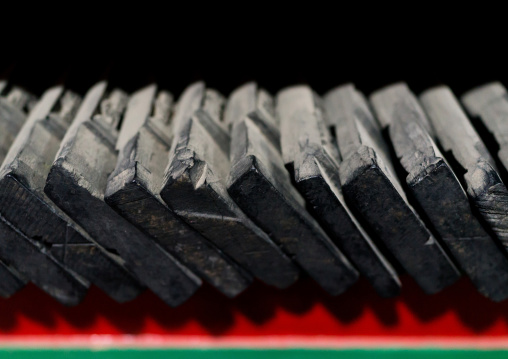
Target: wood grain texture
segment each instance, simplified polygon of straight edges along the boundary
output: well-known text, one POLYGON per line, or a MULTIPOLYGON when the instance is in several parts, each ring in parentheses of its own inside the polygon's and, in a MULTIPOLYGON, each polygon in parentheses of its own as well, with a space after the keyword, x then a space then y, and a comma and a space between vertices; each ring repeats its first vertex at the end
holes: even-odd
MULTIPOLYGON (((427 92, 422 98, 426 110, 433 115, 429 120, 413 94, 409 90, 398 94, 389 104, 393 107, 383 109, 390 119, 389 134, 397 156, 407 174, 406 181, 409 189, 442 240, 442 244, 446 246, 464 271, 482 294, 497 302, 507 297, 507 259, 499 250, 493 240, 485 230, 473 213, 466 194, 459 181, 431 137, 421 124, 439 122, 442 127, 448 120, 447 111, 441 112, 446 106, 446 94, 437 90, 427 92)), ((449 122, 445 125, 452 129, 457 126, 449 122)), ((438 137, 443 128, 439 128, 438 137)))
POLYGON ((173 119, 173 126, 175 135, 170 152, 170 159, 165 175, 160 195, 168 205, 185 221, 256 277, 268 284, 281 288, 288 287, 298 279, 298 271, 290 259, 274 244, 270 238, 247 217, 231 198, 226 189, 226 182, 230 167, 229 154, 230 133, 205 110, 203 105, 206 101, 204 83, 197 83, 187 88, 180 98, 173 119))
POLYGON ((28 280, 12 266, 0 261, 0 297, 4 298, 8 298, 10 297, 25 286, 28 280))
MULTIPOLYGON (((273 123, 270 118, 264 119, 255 109, 251 112, 244 112, 235 121, 232 132, 231 155, 232 163, 228 183, 228 191, 234 200, 255 223, 268 233, 271 237, 287 253, 322 287, 333 295, 341 294, 357 280, 359 274, 305 209, 303 199, 293 186, 277 148, 270 141, 270 135, 266 130, 267 126, 259 122, 273 123)), ((256 93, 244 93, 244 102, 256 93)), ((279 122, 283 125, 286 118, 280 117, 279 122)), ((291 106, 291 100, 284 102, 291 106)), ((284 93, 277 97, 287 97, 284 93)), ((292 92, 293 88, 284 91, 292 92)), ((289 145, 290 141, 283 142, 289 145)))
POLYGON ((67 305, 75 305, 79 303, 86 293, 89 282, 74 272, 71 268, 60 261, 50 251, 51 243, 48 238, 53 239, 51 226, 47 227, 46 222, 51 215, 51 210, 47 211, 47 205, 31 193, 31 189, 40 185, 39 177, 32 169, 44 164, 44 157, 47 152, 50 156, 52 150, 56 151, 58 145, 51 137, 44 120, 62 96, 63 88, 59 87, 48 89, 32 112, 10 148, 0 169, 0 208, 2 239, 2 244, 0 248, 0 256, 10 263, 22 274, 60 302, 67 305), (48 235, 44 238, 44 231, 48 235))
POLYGON ((505 172, 508 167, 508 95, 505 88, 502 84, 495 82, 477 88, 470 91, 463 95, 462 101, 469 114, 483 123, 484 127, 489 131, 496 143, 498 150, 495 154, 504 168, 505 172))
POLYGON ((45 181, 61 140, 73 117, 81 101, 79 97, 66 91, 54 105, 59 108, 59 112, 51 112, 29 124, 20 135, 9 155, 12 161, 4 163, 2 170, 2 190, 3 216, 13 225, 27 236, 40 243, 60 262, 99 287, 119 302, 131 300, 139 294, 141 286, 124 267, 122 261, 95 243, 91 237, 51 201, 44 192, 45 181), (25 208, 22 213, 18 208, 25 208))
POLYGON ((311 212, 337 246, 345 253, 355 266, 370 282, 379 294, 385 297, 390 297, 398 294, 400 289, 400 282, 396 272, 355 218, 347 206, 343 195, 339 177, 339 158, 336 147, 330 142, 329 135, 329 128, 335 128, 340 120, 343 97, 347 94, 348 86, 336 88, 330 91, 324 96, 324 106, 326 110, 326 115, 324 119, 317 116, 310 117, 299 129, 299 143, 300 153, 295 162, 295 182, 309 205, 311 212), (334 146, 335 151, 330 154, 329 147, 334 146))
POLYGON ((396 176, 389 155, 388 149, 382 138, 379 126, 362 94, 349 85, 340 109, 342 110, 335 128, 339 148, 343 161, 340 165, 339 174, 346 200, 362 217, 381 243, 385 246, 403 267, 428 294, 438 292, 458 279, 459 273, 433 236, 427 229, 408 202, 405 193, 396 176))
POLYGON ((35 99, 32 95, 21 89, 17 88, 13 88, 5 97, 0 97, 0 165, 4 160, 6 155, 20 130, 27 119, 29 103, 35 99))
POLYGON ((89 91, 72 124, 65 136, 49 173, 44 191, 55 203, 81 226, 100 244, 109 250, 117 252, 125 261, 126 267, 136 275, 138 279, 169 305, 176 306, 188 299, 201 284, 200 279, 152 240, 123 218, 104 202, 104 193, 106 189, 108 177, 114 169, 117 161, 117 154, 115 144, 118 134, 117 129, 128 101, 127 95, 118 90, 113 90, 110 94, 106 94, 106 83, 99 83, 89 91))
POLYGON ((242 119, 248 114, 250 118, 263 133, 271 143, 275 147, 280 151, 280 132, 277 118, 275 115, 275 105, 273 97, 264 89, 258 88, 257 84, 253 82, 249 82, 233 91, 228 100, 224 115, 225 121, 231 130, 234 123, 242 119))
MULTIPOLYGON (((494 232, 497 237, 506 247, 508 242, 508 191, 497 170, 495 162, 480 137, 476 132, 454 95, 447 89, 435 89, 441 96, 422 95, 422 101, 438 133, 439 142, 444 149, 457 163, 464 174, 463 178, 467 188, 467 192, 483 218, 494 232), (433 106, 427 105, 427 98, 433 98, 433 106)), ((474 107, 470 105, 472 113, 474 113, 474 107)))
MULTIPOLYGON (((0 166, 3 161, 10 147, 23 125, 27 118, 28 104, 34 97, 25 91, 18 88, 14 88, 0 98, 0 166)), ((17 271, 12 266, 5 263, 0 260, 0 296, 7 298, 23 287, 27 280, 17 271)), ((0 81, 0 96, 7 87, 7 81, 0 81)))
MULTIPOLYGON (((295 183, 303 196, 311 213, 327 233, 331 239, 346 255, 360 272, 367 277, 378 293, 385 297, 394 296, 399 292, 400 284, 394 270, 378 250, 353 216, 345 204, 338 176, 338 156, 336 147, 329 135, 329 128, 335 116, 323 116, 321 107, 325 105, 310 89, 304 87, 297 90, 307 93, 308 100, 314 102, 315 109, 307 112, 307 116, 300 117, 301 121, 297 125, 296 137, 292 139, 285 139, 284 143, 296 142, 298 152, 296 157, 293 161, 295 183)), ((336 100, 331 93, 324 102, 328 104, 327 109, 332 105, 336 104, 336 100)), ((282 123, 288 119, 281 118, 282 123)))
MULTIPOLYGON (((169 151, 172 137, 170 117, 172 104, 172 95, 166 92, 156 93, 156 86, 152 85, 135 93, 132 97, 136 105, 135 117, 126 117, 118 142, 125 138, 115 170, 109 178, 105 196, 105 201, 124 217, 154 239, 159 245, 180 260, 198 275, 229 297, 233 297, 246 289, 253 278, 206 239, 184 222, 163 202, 158 194, 168 162, 169 151)), ((216 92, 211 92, 205 103, 209 112, 218 115, 223 100, 216 92)))

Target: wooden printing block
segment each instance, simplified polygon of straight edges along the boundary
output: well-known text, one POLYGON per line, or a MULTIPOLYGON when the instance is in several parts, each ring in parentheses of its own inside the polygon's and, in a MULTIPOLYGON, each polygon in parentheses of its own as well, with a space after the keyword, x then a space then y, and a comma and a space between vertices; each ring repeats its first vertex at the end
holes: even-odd
POLYGON ((228 124, 230 131, 235 123, 250 113, 250 118, 263 133, 271 143, 280 153, 280 136, 279 125, 275 113, 275 106, 273 97, 265 90, 258 88, 257 84, 253 82, 249 82, 235 90, 229 97, 224 114, 224 122, 228 124))
MULTIPOLYGON (((434 127, 441 132, 436 133, 438 141, 455 165, 455 172, 461 176, 470 198, 482 217, 498 238, 506 247, 508 240, 508 208, 506 204, 508 192, 500 177, 495 162, 485 145, 467 117, 454 95, 448 88, 442 87, 425 92, 421 97, 421 101, 434 127), (431 95, 434 90, 440 95, 431 95)), ((475 108, 474 95, 465 102, 466 106, 474 116, 475 108)), ((499 90, 498 86, 493 86, 494 93, 499 90)))
MULTIPOLYGON (((323 120, 316 115, 317 111, 311 111, 307 118, 302 117, 302 121, 293 125, 298 126, 297 137, 292 140, 298 142, 298 153, 294 161, 295 183, 306 200, 311 212, 336 245, 342 250, 355 266, 370 282, 379 294, 384 297, 396 296, 400 290, 400 282, 394 269, 384 257, 351 213, 344 200, 338 175, 338 166, 335 156, 328 151, 326 131, 323 120)), ((331 118, 335 119, 337 115, 336 106, 341 104, 341 93, 345 91, 331 91, 325 99, 326 107, 331 118)), ((301 90, 306 92, 312 102, 310 89, 302 88, 301 90)))
POLYGON ((0 298, 8 298, 21 289, 25 286, 28 280, 13 267, 1 261, 0 262, 0 298))
POLYGON ((361 93, 355 90, 352 85, 346 85, 343 89, 345 95, 334 119, 335 132, 342 160, 339 169, 339 175, 344 195, 348 204, 358 212, 375 237, 396 259, 400 264, 416 281, 426 293, 431 294, 439 291, 456 281, 460 274, 431 233, 427 229, 409 204, 403 190, 394 173, 388 150, 384 142, 378 125, 361 93))
MULTIPOLYGON (((427 131, 421 124, 430 123, 416 99, 406 85, 393 94, 393 101, 388 101, 392 107, 386 107, 382 110, 390 118, 389 133, 395 152, 407 174, 406 182, 410 191, 451 253, 481 293, 493 300, 499 301, 508 297, 508 261, 473 213, 467 196, 459 181, 427 131)), ((426 108, 445 121, 448 94, 438 91, 426 93, 426 108)), ((449 123, 452 129, 454 124, 449 123)))
POLYGON ((10 147, 26 120, 28 111, 33 105, 35 98, 30 94, 19 88, 15 87, 4 97, 0 97, 0 164, 2 163, 10 147))
MULTIPOLYGON (((176 216, 161 199, 158 193, 160 189, 168 159, 171 140, 170 116, 173 96, 166 92, 160 92, 156 97, 157 87, 153 85, 139 91, 132 96, 132 101, 136 101, 138 111, 132 116, 125 117, 117 144, 120 154, 116 168, 108 181, 105 197, 106 202, 125 218, 152 237, 165 249, 174 255, 184 264, 227 296, 234 297, 245 289, 252 282, 252 277, 219 250, 210 242, 176 216), (152 117, 152 106, 154 110, 152 117)), ((210 93, 207 101, 216 104, 215 109, 211 107, 209 113, 216 113, 222 103, 219 96, 214 93, 210 93)))
MULTIPOLYGON (((108 177, 114 169, 117 161, 117 153, 115 149, 119 124, 128 98, 122 91, 114 90, 109 94, 105 94, 106 84, 102 82, 93 87, 88 93, 76 117, 63 140, 47 179, 44 191, 54 202, 81 226, 100 244, 111 251, 116 251, 125 262, 126 267, 130 270, 149 288, 170 306, 177 306, 190 297, 201 284, 200 279, 165 251, 156 243, 123 218, 104 202, 104 193, 106 189, 108 177)), ((137 111, 136 104, 129 101, 128 111, 137 111)))
MULTIPOLYGON (((257 127, 261 120, 258 112, 254 111, 249 113, 239 112, 240 117, 235 119, 233 125, 231 149, 231 168, 228 183, 228 191, 240 208, 276 242, 319 284, 332 295, 341 294, 358 279, 358 273, 305 209, 303 200, 292 184, 279 152, 262 130, 266 126, 257 127)), ((256 96, 255 92, 245 90, 243 101, 256 101, 245 97, 256 96)), ((288 95, 295 90, 289 89, 279 94, 279 99, 288 95)), ((281 122, 286 120, 281 117, 281 122)))
POLYGON ((491 83, 470 91, 462 97, 462 103, 471 116, 487 130, 491 138, 485 138, 485 144, 496 148, 494 156, 499 160, 499 167, 496 166, 496 162, 489 154, 482 141, 478 139, 481 146, 477 145, 476 148, 480 150, 482 160, 477 161, 477 169, 471 173, 471 180, 474 180, 474 184, 468 192, 473 198, 483 216, 505 247, 508 247, 508 195, 507 188, 503 181, 507 179, 508 159, 508 151, 507 140, 508 128, 506 124, 508 105, 508 101, 505 88, 499 83, 491 83))
MULTIPOLYGON (((508 223, 506 200, 508 192, 498 173, 494 162, 483 142, 462 109, 458 101, 449 88, 443 86, 424 92, 420 98, 421 102, 436 131, 438 141, 451 163, 455 164, 455 171, 460 177, 470 199, 482 219, 506 248, 508 223)), ((503 278, 501 267, 497 275, 500 282, 503 278)), ((492 265, 498 262, 492 261, 492 265)))
POLYGON ((62 87, 56 87, 48 90, 34 108, 26 122, 9 151, 0 170, 0 257, 10 263, 24 276, 63 304, 70 305, 77 305, 87 292, 89 282, 75 273, 62 263, 50 252, 51 242, 38 236, 38 230, 45 222, 45 216, 39 216, 39 208, 45 205, 35 196, 31 195, 31 189, 37 186, 39 177, 33 172, 32 167, 37 167, 40 160, 39 154, 50 151, 53 144, 48 138, 49 132, 45 130, 47 125, 51 126, 51 121, 45 121, 52 108, 56 105, 63 92, 62 87))
POLYGON ((462 96, 462 102, 467 111, 474 119, 479 120, 492 136, 498 150, 495 154, 499 159, 505 170, 508 169, 508 95, 504 86, 499 81, 481 86, 470 91, 462 96))
MULTIPOLYGON (((30 104, 35 100, 33 96, 19 88, 15 87, 4 96, 0 97, 0 166, 3 161, 15 137, 25 122, 30 104)), ((0 296, 5 298, 9 297, 23 287, 27 281, 14 267, 5 263, 0 260, 0 296)), ((7 81, 0 81, 0 94, 1 96, 7 87, 7 81)))
POLYGON ((180 217, 256 277, 266 283, 281 288, 287 287, 297 280, 299 271, 290 259, 272 242, 270 238, 249 219, 232 200, 226 189, 226 182, 230 166, 228 155, 230 138, 224 127, 205 110, 203 104, 206 98, 204 83, 197 83, 187 88, 180 98, 173 120, 173 126, 175 135, 170 152, 169 166, 166 170, 161 192, 162 198, 180 217))
POLYGON ((57 260, 103 290, 114 299, 120 302, 131 300, 139 294, 142 287, 124 267, 121 260, 114 253, 109 253, 91 239, 89 235, 55 205, 44 192, 45 181, 63 137, 80 103, 80 98, 67 91, 54 106, 59 106, 59 112, 43 114, 25 129, 9 153, 10 162, 5 164, 11 185, 4 185, 12 191, 2 197, 5 202, 10 204, 3 214, 8 221, 27 236, 42 243, 57 260), (17 210, 22 206, 28 210, 22 213, 17 210))

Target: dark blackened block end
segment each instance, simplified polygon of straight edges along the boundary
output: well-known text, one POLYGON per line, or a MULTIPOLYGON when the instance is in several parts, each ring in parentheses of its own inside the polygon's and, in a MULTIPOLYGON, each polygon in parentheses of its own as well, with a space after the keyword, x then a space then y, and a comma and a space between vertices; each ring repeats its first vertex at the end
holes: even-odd
POLYGON ((16 271, 12 268, 1 261, 0 262, 0 297, 4 298, 8 298, 24 287, 26 284, 26 280, 16 271))

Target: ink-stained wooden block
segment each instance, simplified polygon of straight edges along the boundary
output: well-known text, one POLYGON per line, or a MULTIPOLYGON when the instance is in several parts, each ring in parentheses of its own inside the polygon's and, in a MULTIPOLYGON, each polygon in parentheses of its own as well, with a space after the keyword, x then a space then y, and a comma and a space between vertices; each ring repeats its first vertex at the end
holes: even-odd
POLYGON ((508 192, 497 171, 495 163, 489 152, 480 137, 463 111, 458 101, 450 90, 445 87, 439 87, 425 92, 421 97, 422 104, 436 130, 437 140, 447 155, 456 165, 456 171, 463 181, 470 199, 482 217, 498 238, 506 247, 508 240, 508 207, 506 203, 508 192))
POLYGON ((498 157, 505 170, 508 169, 508 96, 505 88, 501 83, 495 82, 477 88, 470 91, 463 95, 462 101, 466 109, 472 117, 476 118, 482 122, 485 127, 491 134, 496 142, 496 147, 500 149, 495 155, 498 157))
MULTIPOLYGON (((7 92, 7 81, 0 81, 0 166, 3 161, 11 145, 27 118, 27 112, 31 107, 35 99, 32 95, 21 89, 16 87, 7 92), (4 97, 4 91, 6 92, 4 97)), ((9 297, 23 287, 27 280, 17 271, 10 265, 3 263, 0 259, 0 296, 5 298, 9 297)))
MULTIPOLYGON (((218 249, 209 241, 176 216, 161 199, 158 193, 161 187, 165 169, 168 163, 172 136, 170 118, 173 99, 168 92, 157 92, 156 86, 152 85, 134 94, 131 101, 134 102, 137 110, 129 112, 134 116, 125 117, 117 145, 120 153, 116 168, 108 181, 105 197, 106 202, 124 217, 154 239, 162 247, 171 253, 195 273, 229 297, 234 297, 245 289, 252 282, 252 277, 218 249)), ((223 100, 217 92, 211 92, 205 102, 208 112, 219 118, 223 100)))
MULTIPOLYGON (((451 91, 444 89, 438 91, 439 96, 422 95, 421 100, 435 128, 439 142, 446 152, 460 168, 455 171, 464 174, 463 178, 469 196, 483 218, 506 248, 508 244, 508 190, 500 177, 494 160, 462 109, 451 91), (431 105, 427 98, 432 98, 436 104, 431 105)), ((471 112, 474 113, 473 104, 468 101, 471 112)))
MULTIPOLYGON (((385 297, 396 296, 400 290, 400 282, 394 269, 381 253, 351 213, 346 204, 342 192, 338 172, 337 156, 329 152, 328 148, 332 145, 327 138, 327 129, 323 119, 316 115, 317 111, 309 110, 309 116, 298 123, 298 136, 292 140, 297 142, 299 151, 294 161, 295 182, 308 204, 311 212, 336 245, 340 248, 356 267, 370 282, 379 294, 385 297)), ((327 112, 326 117, 328 126, 335 126, 334 123, 338 118, 344 90, 338 89, 328 93, 324 101, 327 112)), ((310 89, 301 89, 307 92, 308 96, 312 95, 310 89)), ((286 143, 291 142, 288 138, 286 143)), ((310 102, 314 100, 309 97, 310 102)))
POLYGON ((377 119, 383 129, 388 128, 392 120, 390 111, 394 108, 400 97, 405 97, 407 104, 412 107, 415 112, 415 114, 421 121, 421 125, 425 130, 428 133, 432 136, 434 135, 432 126, 419 104, 417 99, 410 91, 406 83, 400 82, 388 86, 377 91, 371 95, 370 99, 376 113, 377 119))
MULTIPOLYGON (((305 209, 303 199, 292 185, 280 154, 263 130, 267 126, 258 124, 262 122, 270 123, 270 119, 263 119, 255 109, 251 112, 238 112, 239 117, 234 119, 231 146, 231 159, 232 163, 228 183, 228 191, 234 200, 252 220, 271 236, 292 259, 326 290, 333 295, 341 294, 356 282, 359 274, 305 209)), ((239 103, 256 102, 256 92, 244 91, 242 99, 239 95, 236 99, 239 103)), ((293 89, 288 89, 279 94, 278 98, 289 96, 293 89)), ((280 118, 282 124, 286 118, 280 118)))
POLYGON ((400 264, 416 281, 427 294, 435 293, 456 281, 460 274, 434 237, 428 230, 409 204, 402 188, 395 175, 386 145, 383 140, 379 126, 362 94, 351 85, 346 85, 343 90, 345 95, 337 111, 335 123, 335 132, 342 160, 339 170, 339 176, 347 203, 359 213, 376 238, 396 259, 400 264))
POLYGON ((318 101, 313 91, 310 97, 306 88, 302 87, 296 87, 293 91, 289 89, 279 91, 276 100, 276 116, 279 122, 281 136, 280 138, 282 158, 285 166, 292 176, 294 175, 294 161, 299 152, 298 143, 295 139, 298 139, 299 131, 299 124, 305 122, 305 120, 311 116, 316 115, 321 111, 321 107, 316 105, 318 101))
POLYGON ((11 147, 0 169, 0 257, 12 265, 24 276, 59 301, 67 305, 77 305, 87 292, 90 283, 62 263, 50 252, 51 239, 40 237, 38 230, 44 225, 48 216, 40 215, 38 209, 45 206, 36 196, 31 195, 30 190, 39 185, 40 179, 33 171, 31 167, 37 167, 47 150, 51 152, 53 144, 49 136, 46 125, 51 126, 51 121, 45 121, 52 108, 56 105, 63 92, 62 87, 55 87, 46 92, 33 110, 11 147))
POLYGON ((228 126, 223 117, 224 108, 226 103, 226 99, 221 93, 214 89, 208 88, 205 91, 202 106, 203 109, 217 125, 227 131, 228 130, 228 126))
MULTIPOLYGON (((422 124, 430 122, 415 97, 406 86, 404 90, 400 89, 398 93, 393 94, 392 101, 387 101, 392 107, 382 109, 389 118, 389 134, 397 156, 407 174, 406 181, 409 189, 440 237, 451 253, 481 293, 495 301, 504 300, 508 295, 508 262, 506 258, 472 212, 467 196, 453 171, 422 124)), ((443 122, 434 129, 440 131, 447 118, 446 107, 450 92, 435 90, 426 94, 426 108, 443 122)), ((455 127, 452 123, 448 123, 451 129, 455 127)))
POLYGON ((180 217, 256 277, 268 284, 281 288, 287 287, 297 280, 299 271, 290 259, 273 243, 269 237, 248 218, 233 201, 226 190, 226 182, 230 167, 229 156, 229 133, 210 116, 203 105, 206 90, 203 83, 197 83, 187 88, 180 98, 173 119, 175 137, 172 144, 169 163, 162 186, 161 197, 180 217))
POLYGON ((10 182, 4 182, 5 189, 1 198, 6 207, 2 209, 3 215, 9 222, 28 237, 40 243, 60 262, 100 288, 117 301, 122 302, 134 299, 140 292, 142 287, 124 267, 121 260, 95 243, 90 236, 55 205, 44 192, 45 182, 61 141, 75 114, 81 101, 79 97, 67 91, 55 104, 54 108, 58 107, 58 112, 53 112, 48 106, 48 114, 41 113, 35 121, 27 125, 9 152, 9 157, 4 166, 4 174, 10 182), (19 207, 24 207, 25 211, 19 212, 19 207))
MULTIPOLYGON (((106 83, 102 82, 93 87, 88 93, 71 126, 65 136, 49 173, 44 191, 55 203, 81 226, 100 244, 110 251, 116 251, 125 262, 126 267, 134 273, 139 280, 159 296, 163 301, 172 306, 179 305, 191 296, 201 284, 200 279, 152 240, 123 218, 104 202, 104 193, 106 189, 108 177, 114 170, 117 160, 115 145, 118 135, 117 129, 129 98, 120 90, 114 90, 106 95, 106 83)), ((129 101, 127 112, 137 110, 136 105, 129 101)))
POLYGON ((248 114, 251 121, 253 121, 276 149, 280 152, 280 137, 279 124, 275 114, 275 106, 273 97, 265 90, 258 88, 257 83, 251 82, 236 89, 229 97, 224 114, 224 122, 228 124, 229 128, 232 129, 234 123, 248 114))
POLYGON ((9 265, 1 261, 0 262, 0 297, 4 298, 8 298, 21 289, 25 286, 28 281, 25 277, 19 273, 16 269, 9 265))
MULTIPOLYGON (((22 89, 14 87, 7 93, 5 97, 1 96, 0 97, 0 166, 3 161, 10 147, 26 120, 29 109, 33 107, 33 102, 35 101, 35 97, 22 89)), ((2 94, 2 89, 0 89, 0 96, 2 94)))

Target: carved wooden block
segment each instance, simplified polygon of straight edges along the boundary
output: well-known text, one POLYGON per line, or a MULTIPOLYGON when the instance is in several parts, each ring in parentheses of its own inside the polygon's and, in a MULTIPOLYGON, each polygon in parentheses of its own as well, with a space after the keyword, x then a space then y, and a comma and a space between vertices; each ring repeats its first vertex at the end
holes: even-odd
POLYGON ((462 102, 471 116, 481 121, 483 125, 490 133, 496 143, 496 147, 500 150, 496 153, 505 170, 508 169, 508 125, 507 121, 508 117, 508 95, 505 88, 501 83, 496 82, 481 86, 468 92, 462 96, 462 102))
MULTIPOLYGON (((3 161, 12 143, 26 120, 28 110, 32 107, 32 103, 35 102, 35 98, 24 90, 15 87, 7 92, 7 81, 0 81, 0 166, 3 161)), ((13 266, 3 263, 0 259, 0 296, 5 298, 9 297, 23 287, 27 281, 13 266)))
POLYGON ((344 195, 349 205, 357 211, 375 235, 378 242, 384 246, 427 293, 435 293, 456 281, 460 274, 433 236, 424 225, 407 201, 406 196, 396 176, 389 157, 389 153, 376 120, 370 111, 367 103, 362 94, 350 86, 346 88, 346 95, 339 110, 335 124, 335 131, 342 161, 340 165, 339 174, 344 195))
POLYGON ((201 284, 200 279, 152 240, 116 212, 104 202, 104 193, 106 189, 108 177, 114 170, 117 160, 117 153, 115 146, 118 135, 118 127, 126 106, 128 107, 126 117, 129 117, 129 112, 138 110, 136 104, 128 101, 127 95, 118 89, 106 94, 106 83, 102 82, 93 87, 88 93, 75 119, 65 136, 49 173, 44 191, 55 203, 81 226, 100 244, 110 251, 116 251, 125 262, 126 267, 134 273, 144 285, 148 287, 169 305, 176 306, 188 299, 201 284))
MULTIPOLYGON (((358 273, 311 216, 306 212, 303 199, 292 185, 277 148, 270 139, 270 131, 265 130, 275 121, 262 115, 257 106, 238 111, 233 123, 231 150, 231 159, 232 163, 228 183, 228 191, 232 197, 248 216, 277 242, 286 253, 318 283, 331 294, 337 295, 343 292, 357 280, 358 273)), ((257 94, 251 87, 243 89, 243 97, 237 92, 236 101, 240 103, 257 103, 257 94)), ((289 105, 292 89, 288 89, 278 94, 278 105, 283 102, 289 105)), ((285 118, 280 116, 280 122, 284 124, 285 118)))
MULTIPOLYGON (((27 118, 28 111, 33 107, 35 101, 35 97, 22 89, 14 87, 7 93, 5 97, 0 96, 0 165, 2 163, 14 140, 21 129, 27 118)), ((2 89, 0 89, 0 95, 2 94, 2 89)))
MULTIPOLYGON (((21 274, 62 303, 68 305, 75 305, 79 303, 86 293, 89 283, 56 258, 50 250, 53 238, 51 225, 46 229, 46 222, 52 212, 47 206, 34 192, 44 184, 45 177, 40 178, 32 169, 44 164, 45 154, 58 149, 58 142, 51 138, 52 122, 49 116, 50 112, 62 98, 63 88, 56 87, 48 90, 34 108, 10 149, 0 169, 0 231, 1 235, 0 256, 15 267, 21 274)), ((67 225, 63 223, 64 233, 67 225)))
MULTIPOLYGON (((437 135, 440 144, 453 160, 459 168, 455 171, 462 176, 469 196, 483 218, 506 248, 508 244, 508 191, 497 170, 495 162, 480 137, 475 130, 453 94, 448 90, 439 90, 439 101, 433 96, 422 95, 422 102, 434 126, 441 131, 437 135), (432 104, 427 98, 432 98, 436 104, 432 104)), ((468 105, 474 114, 472 102, 467 101, 468 105)))
POLYGON ((0 262, 0 297, 4 298, 8 298, 21 289, 25 286, 28 280, 12 266, 1 261, 0 262))
POLYGON ((170 152, 170 159, 160 193, 165 202, 185 221, 256 277, 266 283, 283 289, 295 282, 298 277, 298 270, 287 256, 273 243, 269 237, 248 218, 233 201, 226 190, 226 182, 230 167, 229 154, 230 136, 223 126, 206 111, 206 91, 203 83, 197 83, 187 88, 180 98, 172 121, 175 135, 170 152))
MULTIPOLYGON (((334 146, 328 134, 328 127, 336 127, 336 122, 340 120, 341 108, 348 105, 342 104, 347 98, 349 87, 341 87, 331 91, 324 97, 324 105, 327 112, 323 119, 318 116, 319 111, 309 111, 309 116, 298 123, 298 137, 293 141, 298 141, 299 153, 294 161, 295 181, 306 201, 311 212, 336 245, 342 250, 360 272, 368 279, 379 294, 385 297, 390 297, 398 294, 400 290, 400 283, 396 272, 360 225, 348 208, 343 197, 339 176, 338 155, 328 150, 334 146)), ((312 92, 308 91, 309 97, 312 92)))
MULTIPOLYGON (((23 186, 24 196, 11 195, 8 209, 5 209, 5 218, 18 229, 31 238, 42 243, 57 260, 100 288, 117 301, 122 302, 134 299, 141 291, 141 286, 136 280, 124 267, 121 259, 97 245, 90 236, 55 205, 44 192, 45 181, 62 139, 72 120, 81 101, 79 97, 67 91, 54 106, 59 106, 59 112, 50 112, 33 123, 28 135, 21 134, 22 140, 17 140, 9 155, 12 161, 6 165, 9 170, 9 177, 15 177, 23 186), (16 209, 20 206, 25 206, 25 212, 21 213, 16 209)), ((19 186, 12 186, 13 191, 19 186)))
MULTIPOLYGON (((159 245, 179 259, 190 269, 226 295, 232 297, 240 293, 251 283, 252 277, 226 256, 211 243, 179 218, 161 199, 158 193, 161 187, 165 169, 168 163, 172 136, 170 117, 173 99, 171 94, 164 92, 157 93, 156 85, 152 85, 134 94, 131 101, 136 103, 136 111, 131 111, 125 118, 117 145, 121 152, 115 170, 109 178, 105 196, 105 201, 124 217, 154 239, 159 245)), ((218 93, 211 92, 205 103, 209 112, 220 118, 221 99, 218 93)))
MULTIPOLYGON (((383 110, 387 116, 386 120, 390 122, 389 134, 397 156, 407 174, 406 181, 409 189, 439 235, 445 245, 481 293, 490 298, 497 301, 505 299, 508 294, 507 260, 472 212, 468 199, 459 181, 443 156, 422 124, 430 124, 429 120, 415 97, 405 85, 391 97, 390 107, 386 106, 383 110)), ((446 123, 447 114, 439 111, 446 107, 446 94, 441 91, 426 93, 425 108, 435 115, 429 119, 439 117, 442 122, 436 130, 446 123)), ((452 123, 448 123, 451 129, 457 126, 452 123)))
POLYGON ((228 125, 231 130, 234 123, 248 114, 250 119, 263 133, 275 148, 280 152, 280 137, 279 124, 275 112, 275 105, 273 97, 264 89, 259 89, 256 83, 250 82, 236 89, 230 96, 224 114, 224 120, 228 125))

